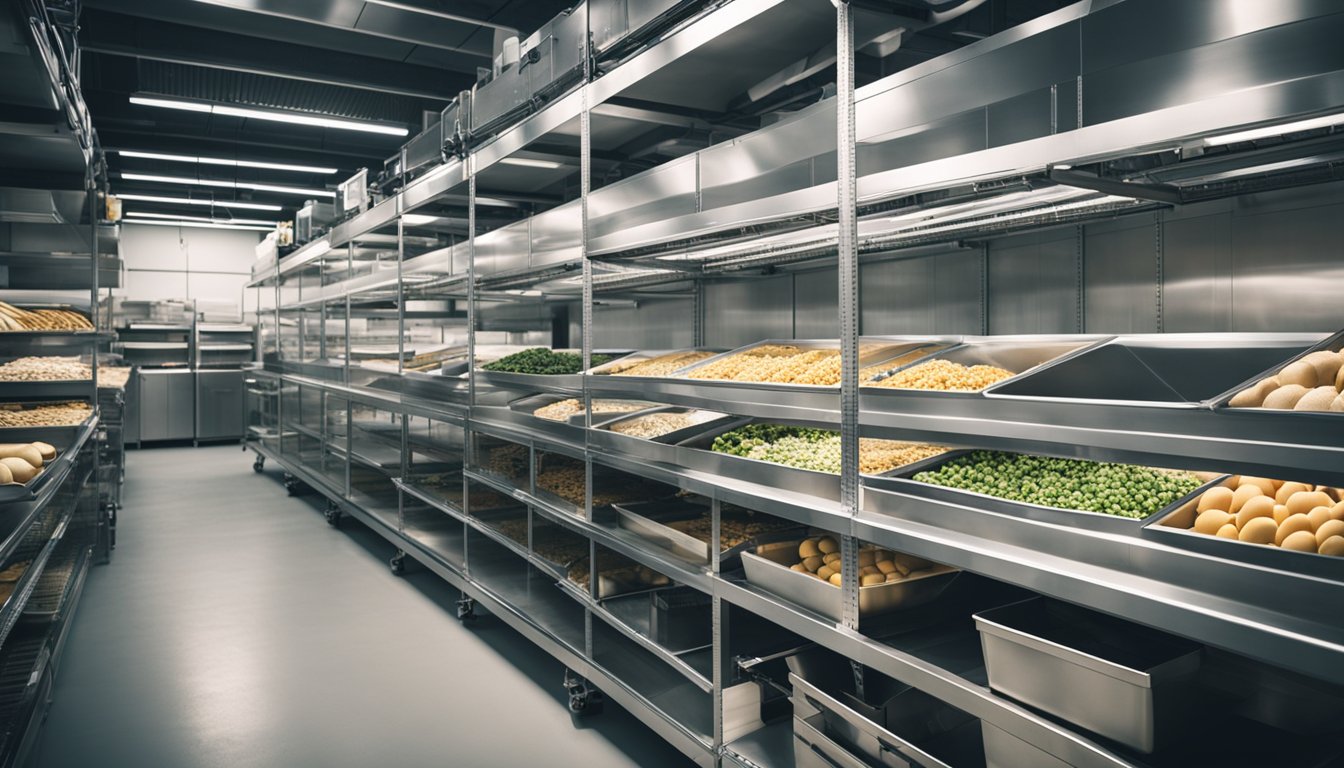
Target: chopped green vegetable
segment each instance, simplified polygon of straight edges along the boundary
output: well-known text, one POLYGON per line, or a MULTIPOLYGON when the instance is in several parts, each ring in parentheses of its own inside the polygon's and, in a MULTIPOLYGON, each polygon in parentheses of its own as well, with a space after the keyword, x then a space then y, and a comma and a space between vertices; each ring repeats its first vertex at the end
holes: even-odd
MULTIPOLYGON (((525 350, 505 357, 483 366, 483 370, 498 372, 541 375, 559 375, 576 374, 583 370, 581 354, 558 352, 539 347, 525 350)), ((611 361, 612 356, 593 354, 590 363, 595 366, 611 361)))

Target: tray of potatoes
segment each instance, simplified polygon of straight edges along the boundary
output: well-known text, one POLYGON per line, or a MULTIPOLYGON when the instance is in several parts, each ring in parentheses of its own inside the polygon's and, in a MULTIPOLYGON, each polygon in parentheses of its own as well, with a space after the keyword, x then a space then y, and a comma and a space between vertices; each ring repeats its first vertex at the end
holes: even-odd
MULTIPOLYGON (((842 575, 839 537, 820 533, 804 539, 764 544, 741 554, 747 581, 803 607, 837 621, 842 617, 842 575)), ((859 611, 861 616, 874 615, 924 604, 936 598, 945 590, 960 571, 955 568, 868 544, 861 544, 858 561, 860 570, 859 611)))
POLYGON ((31 500, 36 494, 36 490, 51 463, 57 458, 57 449, 50 444, 42 442, 0 444, 0 503, 31 500))
POLYGON ((1166 543, 1225 558, 1236 559, 1269 567, 1344 581, 1344 489, 1304 483, 1248 476, 1230 475, 1219 478, 1194 497, 1165 515, 1150 520, 1143 531, 1162 538, 1166 543))

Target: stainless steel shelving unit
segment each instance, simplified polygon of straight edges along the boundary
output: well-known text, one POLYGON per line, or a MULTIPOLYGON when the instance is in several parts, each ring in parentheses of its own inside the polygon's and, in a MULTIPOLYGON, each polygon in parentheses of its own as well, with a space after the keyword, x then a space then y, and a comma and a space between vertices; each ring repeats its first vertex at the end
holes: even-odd
MULTIPOLYGON (((1296 128, 1297 121, 1340 110, 1331 90, 1344 80, 1329 37, 1344 21, 1336 9, 1296 2, 1229 22, 1223 2, 1197 6, 1136 0, 1076 4, 910 69, 855 87, 854 52, 900 21, 866 9, 797 0, 733 0, 689 15, 611 61, 589 54, 577 85, 487 136, 254 277, 265 362, 255 370, 250 443, 259 471, 268 459, 282 465, 291 491, 312 487, 329 499, 328 521, 355 517, 398 546, 394 572, 411 557, 463 591, 462 618, 479 602, 561 661, 576 712, 605 693, 701 765, 817 765, 784 717, 766 716, 772 693, 749 670, 781 640, 830 648, 862 668, 896 679, 1065 765, 1118 767, 1166 764, 1016 702, 990 688, 971 612, 1035 593, 1175 634, 1253 663, 1301 675, 1330 691, 1344 690, 1344 576, 1276 569, 1178 546, 1138 524, 1098 529, 1019 517, 981 498, 858 473, 859 435, 1344 485, 1344 432, 1335 416, 1228 410, 1222 400, 1239 386, 1320 343, 1337 350, 1343 317, 1314 292, 1307 299, 1327 328, 1239 288, 1247 307, 1234 323, 1221 303, 1231 219, 1257 195, 1287 195, 1298 228, 1330 215, 1305 185, 1334 180, 1334 127, 1296 128), (719 561, 692 563, 624 529, 592 500, 610 472, 706 497, 715 526, 728 503, 838 535, 846 568, 835 621, 770 592, 719 561), (547 423, 508 405, 535 393, 667 403, 839 430, 843 447, 840 477, 819 479, 596 429, 587 408, 580 423, 547 423), (489 374, 474 364, 536 339, 580 351, 587 371, 597 349, 733 348, 765 338, 839 338, 840 385, 809 387, 585 374, 561 377, 489 374), (718 104, 786 64, 833 43, 838 54, 835 97, 607 184, 612 152, 651 127, 718 104), (954 395, 861 386, 860 343, 889 333, 954 350, 1027 343, 1056 350, 985 393, 954 395), (707 598, 710 644, 695 660, 664 644, 602 591, 599 561, 616 554, 707 598), (860 616, 857 555, 863 541, 961 568, 970 593, 892 617, 860 616), (580 586, 545 555, 555 540, 582 542, 589 586, 580 586), (553 466, 582 467, 583 501, 560 498, 541 481, 553 466), (563 181, 578 192, 542 204, 509 197, 563 181), (1075 364, 1089 371, 1096 396, 1061 387, 1075 364), (711 66, 723 79, 693 95, 678 84, 711 66), (1223 141, 1220 136, 1269 126, 1254 139, 1223 141), (764 35, 780 43, 761 55, 748 42, 764 35), (777 636, 739 627, 764 620, 777 636), (1188 286, 1211 284, 1212 301, 1188 286)), ((1301 267, 1324 281, 1339 274, 1324 254, 1286 267, 1259 255, 1248 280, 1301 267)), ((1339 208, 1337 184, 1323 198, 1339 208)))

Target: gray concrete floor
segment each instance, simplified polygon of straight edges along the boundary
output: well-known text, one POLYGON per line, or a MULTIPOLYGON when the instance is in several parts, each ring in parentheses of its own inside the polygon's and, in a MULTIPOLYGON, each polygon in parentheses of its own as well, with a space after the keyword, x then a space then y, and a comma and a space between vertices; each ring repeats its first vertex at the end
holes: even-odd
POLYGON ((497 619, 487 616, 466 627, 453 616, 456 592, 423 568, 398 579, 385 566, 394 548, 353 520, 340 531, 327 527, 312 498, 287 498, 274 468, 254 475, 250 455, 229 447, 148 449, 130 452, 118 544, 111 564, 92 570, 66 649, 34 763, 43 768, 184 768, 428 766, 683 766, 688 761, 630 715, 608 701, 605 713, 573 722, 561 696, 562 666, 497 619))

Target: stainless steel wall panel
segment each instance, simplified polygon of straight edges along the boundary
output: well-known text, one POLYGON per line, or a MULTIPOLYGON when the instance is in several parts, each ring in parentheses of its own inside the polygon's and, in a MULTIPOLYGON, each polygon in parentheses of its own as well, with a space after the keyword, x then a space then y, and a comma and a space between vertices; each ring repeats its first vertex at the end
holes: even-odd
POLYGON ((991 243, 988 264, 988 329, 991 334, 1076 333, 1083 331, 1077 319, 1079 295, 1073 228, 1003 239, 991 243))
POLYGON ((794 274, 794 335, 798 338, 836 338, 839 332, 838 288, 838 272, 833 268, 794 274))
POLYGON ((705 285, 705 344, 709 346, 734 347, 769 338, 793 338, 793 278, 789 274, 775 277, 711 283, 705 285))
POLYGON ((1089 333, 1144 333, 1157 331, 1157 270, 1155 225, 1151 216, 1136 216, 1122 221, 1086 227, 1084 251, 1085 257, 1084 279, 1085 310, 1083 331, 1089 333))
MULTIPOLYGON (((1084 74, 1083 81, 1084 125, 1092 125, 1176 105, 1195 102, 1215 94, 1229 93, 1261 85, 1280 82, 1344 68, 1344 48, 1336 44, 1344 35, 1344 14, 1336 14, 1266 29, 1194 47, 1185 47, 1171 53, 1084 74)), ((1101 29, 1094 36, 1107 35, 1111 46, 1123 44, 1124 39, 1101 29)), ((1182 3, 1148 3, 1165 9, 1182 3)))
POLYGON ((662 165, 633 177, 611 184, 593 192, 588 198, 590 235, 594 238, 615 233, 629 227, 696 212, 697 155, 690 155, 662 165))
POLYGON ((863 265, 860 272, 861 314, 861 333, 868 335, 940 334, 977 334, 981 333, 980 257, 977 251, 871 263, 863 265))
POLYGON ((1232 256, 1230 211, 1222 211, 1194 217, 1163 217, 1163 329, 1167 332, 1231 332, 1233 312, 1231 262, 1232 256))
POLYGON ((1344 230, 1344 204, 1334 203, 1328 205, 1294 210, 1240 211, 1233 217, 1231 230, 1233 330, 1328 331, 1344 327, 1344 230))
MULTIPOLYGON (((694 303, 689 299, 643 301, 638 307, 616 306, 599 306, 594 309, 594 348, 673 349, 694 346, 694 328, 691 318, 694 303)), ((579 332, 572 329, 572 338, 577 340, 579 332)), ((578 312, 571 310, 571 318, 578 312)))
POLYGON ((579 261, 582 257, 581 245, 582 233, 582 214, 580 201, 576 200, 532 217, 530 236, 531 250, 530 263, 533 268, 571 261, 579 261))
POLYGON ((858 144, 856 151, 857 171, 861 175, 898 168, 911 163, 953 157, 986 148, 986 112, 982 109, 976 109, 908 129, 879 142, 858 144))

